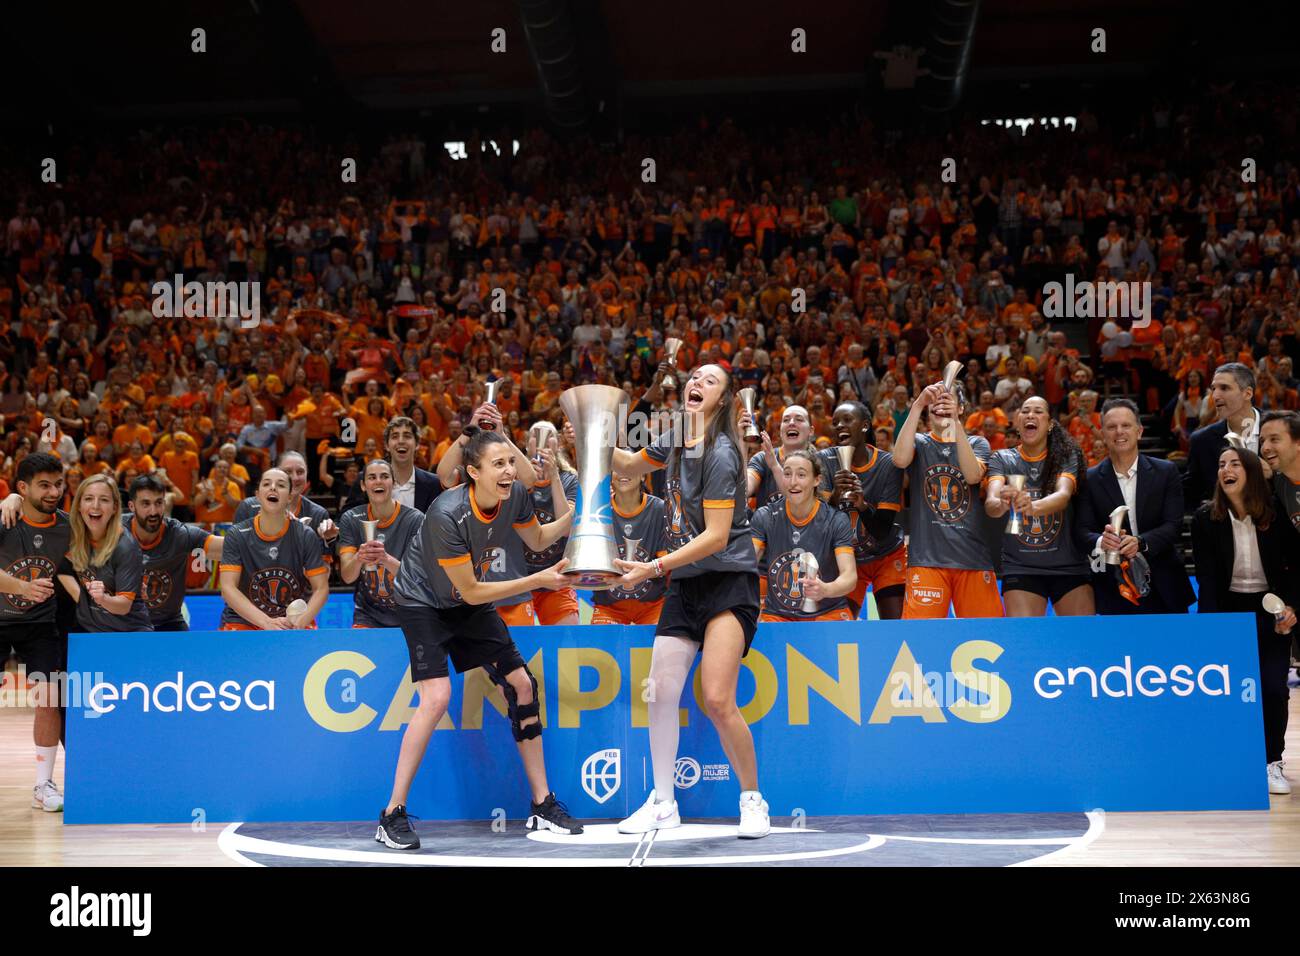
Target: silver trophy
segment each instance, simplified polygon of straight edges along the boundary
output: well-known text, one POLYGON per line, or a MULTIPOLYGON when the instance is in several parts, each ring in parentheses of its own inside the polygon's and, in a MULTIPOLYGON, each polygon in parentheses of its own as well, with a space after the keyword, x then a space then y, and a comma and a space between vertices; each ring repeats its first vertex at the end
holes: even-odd
MULTIPOLYGON (((1005 529, 1005 534, 1020 535, 1022 528, 1021 515, 1012 504, 1010 511, 1010 516, 1005 529)), ((1026 479, 1025 475, 1011 475, 1006 478, 1007 485, 1017 493, 1023 491, 1026 479)))
POLYGON ((852 471, 852 466, 853 450, 852 446, 836 446, 835 451, 838 461, 841 470, 852 471))
MULTIPOLYGON (((367 543, 374 541, 375 539, 378 522, 374 520, 363 520, 360 521, 363 534, 363 540, 367 543)), ((374 564, 368 563, 363 567, 367 571, 373 571, 377 570, 378 566, 374 564)))
POLYGON ((551 422, 543 420, 535 423, 529 428, 529 439, 534 448, 532 460, 534 467, 540 472, 542 461, 540 453, 542 449, 548 447, 550 439, 554 437, 558 440, 558 431, 551 422))
POLYGON ((625 538, 623 552, 625 556, 624 561, 633 562, 638 560, 637 554, 641 543, 641 539, 633 539, 625 538))
POLYGON ((1280 621, 1285 616, 1286 610, 1286 605, 1283 599, 1272 593, 1266 593, 1262 600, 1263 609, 1274 616, 1275 620, 1280 621))
POLYGON ((757 392, 753 387, 739 390, 738 396, 744 408, 750 415, 750 423, 744 432, 744 438, 759 438, 761 434, 754 420, 756 412, 757 392))
MULTIPOLYGON (((946 365, 942 379, 942 383, 945 390, 954 396, 954 404, 956 399, 955 390, 956 381, 964 366, 959 360, 952 360, 946 365)), ((948 441, 956 437, 951 426, 951 419, 936 419, 935 432, 948 441)))
POLYGON ((496 395, 502 381, 500 378, 486 383, 486 390, 485 403, 496 405, 496 395))
MULTIPOLYGON (((680 338, 667 338, 664 343, 666 359, 675 369, 676 366, 676 356, 683 342, 680 338)), ((676 387, 677 381, 675 373, 670 373, 663 381, 663 388, 676 387)))
POLYGON ((614 586, 622 573, 615 563, 619 556, 612 518, 612 503, 610 483, 614 447, 617 443, 620 411, 627 398, 623 390, 610 386, 591 384, 567 389, 560 397, 560 405, 575 430, 578 485, 575 516, 564 555, 569 564, 563 573, 573 578, 575 587, 600 590, 614 586))
MULTIPOLYGON (((796 564, 798 575, 797 582, 802 590, 802 581, 817 577, 819 573, 819 563, 814 555, 806 551, 799 553, 796 564)), ((818 602, 810 598, 805 597, 801 605, 802 611, 809 614, 815 614, 818 609, 818 602)))
MULTIPOLYGON (((1122 525, 1128 514, 1128 506, 1119 506, 1112 511, 1108 520, 1109 525, 1114 528, 1117 536, 1122 535, 1122 525)), ((1113 551, 1107 550, 1105 554, 1105 564, 1113 566, 1122 564, 1122 556, 1118 550, 1113 551)))

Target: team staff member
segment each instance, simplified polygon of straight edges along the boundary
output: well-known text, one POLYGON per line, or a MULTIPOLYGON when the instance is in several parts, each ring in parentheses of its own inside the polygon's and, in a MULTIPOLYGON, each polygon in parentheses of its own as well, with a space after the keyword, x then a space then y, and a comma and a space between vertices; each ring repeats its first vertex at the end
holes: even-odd
POLYGON ((237 525, 225 535, 219 569, 220 588, 225 602, 221 617, 221 630, 266 630, 311 628, 328 597, 328 572, 319 535, 289 515, 292 485, 287 474, 277 467, 262 473, 257 492, 259 507, 253 518, 237 525), (291 621, 286 615, 288 606, 297 599, 306 599, 307 610, 291 621))
POLYGON ((1263 415, 1260 438, 1260 453, 1272 473, 1272 485, 1277 501, 1294 529, 1300 530, 1300 414, 1288 411, 1270 411, 1263 415))
POLYGON ((634 477, 665 466, 668 556, 648 562, 619 561, 625 572, 620 585, 630 590, 650 578, 673 572, 657 627, 650 672, 649 731, 655 785, 643 807, 619 825, 620 832, 635 833, 681 825, 673 788, 679 733, 678 704, 695 656, 702 652, 701 677, 705 707, 741 783, 739 837, 764 837, 770 830, 768 807, 757 788, 757 767, 752 735, 735 702, 739 664, 752 642, 759 612, 757 566, 747 514, 744 461, 736 428, 731 377, 722 367, 710 364, 697 368, 684 387, 685 432, 677 425, 637 454, 615 448, 613 469, 634 477))
POLYGON ((66 637, 60 634, 56 619, 55 574, 72 538, 69 517, 58 509, 64 494, 63 462, 54 455, 39 452, 26 455, 15 468, 15 487, 23 499, 20 519, 13 528, 0 528, 0 659, 14 652, 26 666, 28 678, 36 683, 29 697, 34 703, 33 739, 35 748, 36 775, 32 806, 54 813, 63 809, 63 796, 52 779, 63 727, 57 688, 66 665, 66 637))
MULTIPOLYGON (((616 539, 621 559, 634 562, 647 562, 667 554, 665 536, 665 505, 662 499, 645 492, 639 478, 614 471, 612 477, 612 505, 616 539), (635 545, 629 554, 629 542, 635 545)), ((594 610, 591 624, 658 624, 668 581, 661 577, 650 577, 630 590, 619 586, 593 591, 594 610)))
MULTIPOLYGON (((286 512, 293 520, 303 522, 320 536, 321 540, 329 544, 337 538, 338 530, 325 508, 303 495, 309 483, 305 457, 298 451, 286 451, 280 456, 277 468, 287 476, 291 482, 290 497, 286 512)), ((244 498, 236 509, 233 521, 237 524, 244 522, 256 515, 262 507, 261 494, 244 498)))
MULTIPOLYGON (((551 459, 543 459, 536 443, 536 434, 529 433, 528 450, 538 477, 530 492, 537 517, 542 524, 548 524, 557 515, 554 479, 557 473, 566 503, 566 510, 571 516, 576 503, 578 488, 576 470, 559 446, 558 438, 552 426, 549 440, 542 443, 551 450, 551 459)), ((577 625, 579 621, 579 605, 575 589, 571 587, 557 590, 537 589, 532 594, 532 603, 538 623, 544 625, 577 625)), ((564 554, 568 540, 567 535, 558 539, 544 551, 536 552, 524 547, 523 552, 527 573, 541 571, 553 565, 564 554)))
POLYGON ((526 486, 517 480, 520 456, 501 432, 477 429, 461 449, 468 482, 440 494, 425 516, 421 530, 405 553, 395 580, 396 612, 408 645, 412 678, 421 698, 403 736, 390 800, 380 817, 375 839, 394 849, 417 849, 421 845, 407 815, 406 800, 433 731, 444 715, 451 696, 448 657, 461 674, 480 666, 503 691, 512 728, 531 791, 531 809, 525 827, 571 835, 583 832, 547 784, 536 681, 523 660, 493 602, 524 590, 567 587, 563 559, 550 568, 518 580, 483 581, 475 571, 493 563, 508 538, 518 534, 532 550, 542 551, 564 530, 561 524, 538 525, 526 486))
POLYGON ((985 511, 993 519, 1005 518, 1013 508, 1019 516, 1021 531, 1015 535, 1003 534, 1003 595, 1009 617, 1045 616, 1049 600, 1056 615, 1078 616, 1095 614, 1089 565, 1075 543, 1076 518, 1073 503, 1085 466, 1079 448, 1052 418, 1045 398, 1031 397, 1024 400, 1012 419, 1022 439, 1017 448, 995 451, 989 459, 985 511), (1018 493, 1007 480, 1016 474, 1025 477, 1023 488, 1018 493))
POLYGON ((866 406, 858 402, 845 402, 838 406, 832 416, 832 427, 839 444, 854 449, 850 469, 841 469, 837 452, 833 448, 822 451, 822 472, 834 475, 829 503, 850 516, 855 534, 856 585, 848 598, 855 620, 861 612, 868 587, 873 589, 880 619, 897 619, 902 616, 907 560, 902 526, 897 521, 902 505, 903 472, 892 466, 893 455, 872 445, 872 417, 866 406))
POLYGON ((121 496, 115 480, 107 475, 98 475, 81 482, 70 513, 71 537, 68 553, 59 568, 59 582, 76 603, 76 628, 86 633, 152 631, 152 623, 142 595, 143 557, 139 545, 122 525, 121 496))
POLYGON ((391 464, 384 459, 374 459, 366 465, 362 483, 369 503, 347 510, 340 518, 339 546, 340 576, 346 584, 355 584, 353 628, 382 627, 401 627, 395 610, 394 579, 403 557, 423 522, 423 513, 394 501, 395 480, 391 464), (366 542, 362 520, 376 521, 374 540, 366 542))
POLYGON ((1211 380, 1210 393, 1216 412, 1216 421, 1194 432, 1190 438, 1187 466, 1183 476, 1185 507, 1194 512, 1206 498, 1212 495, 1216 486, 1217 466, 1227 433, 1243 434, 1243 426, 1248 436, 1245 440, 1246 449, 1256 453, 1261 432, 1260 412, 1253 406, 1257 378, 1253 370, 1240 362, 1228 362, 1216 368, 1211 380))
POLYGON ((1288 794, 1292 788, 1283 773, 1282 761, 1288 717, 1290 641, 1285 638, 1296 624, 1295 608, 1300 595, 1296 574, 1300 569, 1300 556, 1288 548, 1295 538, 1284 517, 1275 511, 1272 493, 1256 455, 1242 448, 1229 447, 1220 452, 1218 480, 1213 498, 1198 509, 1192 523, 1193 552, 1198 580, 1198 613, 1245 612, 1255 616, 1260 673, 1269 793, 1288 794), (1284 601, 1285 609, 1280 620, 1263 608, 1262 599, 1270 592, 1284 601))
MULTIPOLYGON (((389 421, 383 433, 384 448, 392 470, 393 487, 392 499, 404 507, 414 509, 421 517, 443 488, 437 474, 415 467, 415 456, 419 448, 418 427, 412 418, 398 415, 389 421)), ((351 490, 344 509, 349 510, 367 503, 366 493, 360 481, 351 490)))
POLYGON ((165 514, 166 488, 155 476, 143 475, 134 480, 130 488, 130 511, 122 516, 123 528, 132 536, 142 552, 142 572, 140 594, 148 610, 153 631, 188 631, 188 626, 183 611, 187 573, 201 550, 203 558, 219 563, 223 546, 222 538, 194 524, 185 524, 165 514))
POLYGON ((946 618, 950 603, 957 617, 1003 617, 1003 607, 997 588, 992 557, 981 530, 982 515, 975 504, 991 452, 987 439, 979 436, 967 437, 961 424, 962 402, 939 383, 929 385, 913 403, 896 439, 892 464, 908 471, 912 497, 908 551, 909 561, 903 619, 946 618), (927 409, 933 430, 927 435, 916 434, 921 416, 927 409))
POLYGON ((784 464, 785 496, 757 510, 751 520, 751 535, 760 564, 766 552, 766 571, 768 582, 761 621, 852 621, 854 617, 846 597, 858 583, 854 554, 854 531, 848 516, 821 501, 815 493, 821 481, 821 465, 813 451, 799 450, 787 453, 784 464), (811 554, 818 562, 818 574, 804 578, 798 564, 803 553, 811 554), (804 600, 817 602, 816 611, 804 610, 804 600))

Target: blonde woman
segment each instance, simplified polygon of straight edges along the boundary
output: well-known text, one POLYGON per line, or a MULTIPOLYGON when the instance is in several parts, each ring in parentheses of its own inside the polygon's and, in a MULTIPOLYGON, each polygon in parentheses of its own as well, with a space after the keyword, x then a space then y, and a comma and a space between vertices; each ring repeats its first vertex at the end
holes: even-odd
POLYGON ((76 627, 81 632, 150 631, 153 627, 141 593, 143 554, 134 537, 123 532, 121 498, 117 484, 111 476, 101 474, 88 477, 78 486, 70 512, 71 536, 67 556, 59 567, 58 580, 76 603, 76 627))

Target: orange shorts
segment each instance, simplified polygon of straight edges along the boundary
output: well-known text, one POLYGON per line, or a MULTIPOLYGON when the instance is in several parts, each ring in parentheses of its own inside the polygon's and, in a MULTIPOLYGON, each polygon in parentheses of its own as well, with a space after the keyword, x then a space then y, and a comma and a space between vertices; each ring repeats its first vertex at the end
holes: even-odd
POLYGON ((575 615, 574 622, 579 611, 579 604, 575 590, 570 587, 554 591, 543 589, 533 591, 533 603, 537 618, 537 623, 544 625, 552 625, 561 623, 562 619, 571 614, 575 615))
POLYGON ((946 618, 951 603, 955 616, 961 618, 999 618, 1005 615, 994 572, 943 568, 911 567, 908 571, 902 619, 929 619, 946 618))
POLYGON ((867 563, 857 565, 858 582, 855 588, 848 596, 848 600, 856 607, 862 608, 869 585, 877 594, 888 587, 905 585, 906 581, 907 559, 906 546, 903 545, 888 554, 867 563))
POLYGON ((664 600, 661 598, 653 602, 644 602, 633 600, 618 601, 611 605, 595 605, 591 624, 653 625, 658 623, 664 600))
POLYGON ((505 623, 510 626, 530 626, 538 624, 534 610, 533 602, 529 600, 509 607, 498 607, 497 611, 505 623))
MULTIPOLYGON (((245 623, 235 622, 224 624, 218 630, 225 631, 261 631, 262 629, 254 627, 245 623)), ((300 629, 316 629, 317 625, 315 621, 306 628, 300 629)))
POLYGON ((787 617, 764 611, 759 618, 759 622, 779 622, 796 623, 830 621, 841 622, 850 622, 855 619, 850 608, 843 608, 818 614, 814 617, 787 617))

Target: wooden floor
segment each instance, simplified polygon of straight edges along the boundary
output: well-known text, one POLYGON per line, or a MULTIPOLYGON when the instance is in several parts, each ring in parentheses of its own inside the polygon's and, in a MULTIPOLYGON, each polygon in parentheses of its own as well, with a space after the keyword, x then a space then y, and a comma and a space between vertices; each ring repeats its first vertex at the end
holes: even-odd
MULTIPOLYGON (((223 854, 216 843, 225 823, 209 823, 203 832, 195 832, 190 825, 63 826, 61 814, 41 812, 30 807, 34 768, 30 709, 0 705, 0 866, 97 866, 238 865, 223 854)), ((1021 865, 1054 866, 1178 866, 1183 865, 1300 866, 1300 694, 1293 692, 1287 753, 1291 758, 1290 778, 1297 793, 1272 799, 1271 812, 1139 813, 1106 814, 1103 833, 1088 846, 1074 847, 1021 865)), ((64 764, 60 755, 55 780, 62 784, 64 764)))

